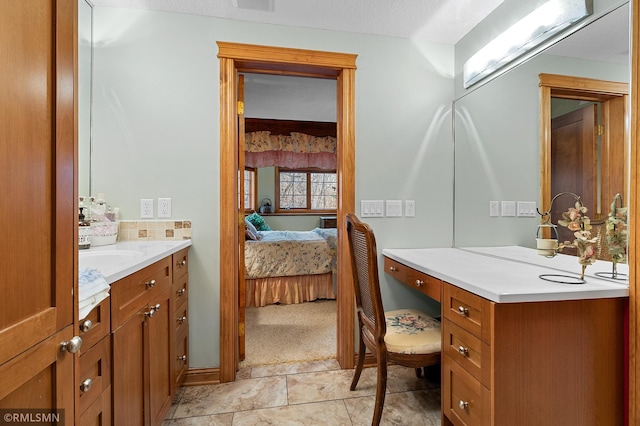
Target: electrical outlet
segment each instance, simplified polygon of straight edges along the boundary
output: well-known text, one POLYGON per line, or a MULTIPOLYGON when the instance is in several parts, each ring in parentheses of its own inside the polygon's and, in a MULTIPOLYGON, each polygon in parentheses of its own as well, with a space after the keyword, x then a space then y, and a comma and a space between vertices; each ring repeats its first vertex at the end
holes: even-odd
POLYGON ((141 199, 140 202, 140 217, 143 218, 153 218, 153 200, 151 199, 141 199))
POLYGON ((415 217, 415 200, 405 200, 405 217, 415 217))
POLYGON ((490 217, 495 217, 500 216, 500 202, 498 201, 490 201, 490 206, 489 213, 490 217))
POLYGON ((161 218, 170 218, 171 216, 171 198, 158 198, 158 217, 161 218))

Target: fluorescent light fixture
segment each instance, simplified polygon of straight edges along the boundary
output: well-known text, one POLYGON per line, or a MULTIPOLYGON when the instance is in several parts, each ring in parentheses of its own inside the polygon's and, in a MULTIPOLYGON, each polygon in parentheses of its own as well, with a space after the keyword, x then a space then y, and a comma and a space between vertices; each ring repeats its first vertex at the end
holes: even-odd
POLYGON ((486 45, 470 58, 463 66, 463 77, 464 87, 467 88, 493 73, 570 26, 576 22, 593 13, 593 0, 550 0, 539 7, 509 28, 486 45))

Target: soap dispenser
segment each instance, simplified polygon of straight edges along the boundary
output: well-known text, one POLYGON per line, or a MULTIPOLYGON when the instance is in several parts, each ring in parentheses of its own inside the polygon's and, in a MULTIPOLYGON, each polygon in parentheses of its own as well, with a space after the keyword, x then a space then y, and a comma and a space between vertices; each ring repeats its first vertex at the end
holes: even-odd
POLYGON ((78 246, 79 249, 89 249, 91 244, 91 234, 92 236, 91 223, 85 219, 84 210, 84 206, 78 210, 80 210, 79 215, 78 246))

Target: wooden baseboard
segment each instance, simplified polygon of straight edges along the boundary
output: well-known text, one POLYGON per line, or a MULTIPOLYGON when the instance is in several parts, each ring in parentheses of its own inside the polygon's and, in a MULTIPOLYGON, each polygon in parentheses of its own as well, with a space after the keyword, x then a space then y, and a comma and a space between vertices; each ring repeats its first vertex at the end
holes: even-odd
POLYGON ((214 368, 210 368, 188 369, 185 375, 185 379, 182 385, 184 386, 209 385, 220 384, 220 370, 218 366, 214 368))
MULTIPOLYGON (((185 375, 185 379, 181 386, 211 385, 220 384, 220 371, 219 367, 215 367, 211 368, 192 368, 188 369, 185 375)), ((365 354, 364 367, 376 367, 376 359, 371 353, 365 354)), ((354 363, 357 364, 358 354, 354 354, 354 363)))

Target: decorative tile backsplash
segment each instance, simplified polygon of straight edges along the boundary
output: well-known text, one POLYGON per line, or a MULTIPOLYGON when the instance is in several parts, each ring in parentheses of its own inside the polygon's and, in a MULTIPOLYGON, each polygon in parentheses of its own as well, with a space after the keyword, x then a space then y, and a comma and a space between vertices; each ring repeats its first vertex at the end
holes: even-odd
POLYGON ((121 220, 119 226, 118 241, 151 240, 177 240, 190 239, 192 235, 191 232, 191 220, 121 220))

